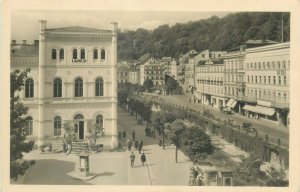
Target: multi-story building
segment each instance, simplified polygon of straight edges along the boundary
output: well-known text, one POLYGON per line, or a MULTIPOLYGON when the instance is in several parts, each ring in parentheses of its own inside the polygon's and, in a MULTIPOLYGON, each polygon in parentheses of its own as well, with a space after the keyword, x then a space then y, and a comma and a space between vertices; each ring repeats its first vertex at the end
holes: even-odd
POLYGON ((159 61, 164 67, 165 75, 167 75, 171 76, 171 72, 172 58, 170 57, 161 57, 163 58, 159 61))
POLYGON ((180 59, 184 59, 183 62, 184 75, 184 79, 185 89, 189 92, 193 92, 193 91, 195 88, 195 61, 194 57, 196 56, 197 52, 193 50, 191 50, 180 59))
POLYGON ((174 58, 171 63, 171 72, 170 76, 177 80, 182 80, 181 78, 183 77, 180 75, 182 72, 182 67, 183 66, 179 65, 179 61, 178 63, 174 58))
POLYGON ((197 65, 202 64, 217 63, 215 62, 219 63, 221 63, 216 61, 221 60, 222 60, 223 55, 227 52, 225 51, 211 51, 207 49, 203 51, 196 55, 194 59, 195 59, 195 64, 197 65))
POLYGON ((130 69, 128 65, 126 64, 120 64, 122 65, 118 65, 117 72, 117 79, 118 83, 128 83, 129 81, 130 69))
POLYGON ((105 136, 101 138, 103 144, 112 148, 117 147, 117 89, 117 24, 113 22, 113 31, 96 29, 81 27, 69 27, 48 29, 46 26, 46 21, 40 21, 39 42, 37 40, 34 45, 21 44, 17 44, 14 40, 11 46, 11 70, 30 68, 31 70, 25 82, 25 88, 17 93, 25 106, 29 107, 28 115, 27 138, 36 140, 39 147, 46 141, 59 137, 64 137, 64 124, 70 124, 74 129, 74 134, 78 140, 85 140, 89 134, 88 127, 94 124, 104 128, 105 136))
POLYGON ((245 75, 244 69, 243 62, 245 55, 245 50, 243 46, 239 47, 240 48, 230 50, 223 56, 224 60, 224 90, 226 106, 232 108, 237 111, 241 113, 242 105, 239 101, 245 96, 245 90, 244 73, 245 75))
POLYGON ((153 58, 152 58, 146 62, 143 67, 144 67, 144 81, 147 79, 149 79, 153 81, 153 85, 156 86, 161 86, 165 84, 165 72, 164 65, 161 63, 157 61, 153 58))
POLYGON ((130 63, 129 68, 129 83, 135 84, 139 84, 140 80, 140 66, 136 64, 138 63, 130 63))
POLYGON ((198 65, 195 67, 196 73, 196 90, 194 94, 197 100, 202 103, 208 105, 210 105, 217 108, 221 108, 225 106, 224 89, 223 85, 224 73, 224 68, 223 64, 209 64, 205 65, 198 65))
POLYGON ((281 43, 254 48, 246 49, 246 53, 244 63, 246 88, 245 93, 245 102, 249 102, 243 108, 248 116, 253 116, 257 118, 265 118, 277 121, 281 125, 285 126, 289 124, 289 115, 290 77, 289 73, 290 67, 290 42, 285 43, 281 43))
MULTIPOLYGON (((229 50, 227 53, 223 55, 224 63, 224 89, 226 100, 226 106, 230 108, 239 113, 242 113, 242 108, 245 104, 244 98, 245 96, 245 90, 246 88, 245 79, 244 60, 246 52, 245 49, 263 46, 278 43, 273 41, 267 40, 248 40, 246 43, 238 47, 229 50)), ((247 102, 251 102, 250 100, 247 102)), ((251 101, 254 102, 256 101, 251 101)))

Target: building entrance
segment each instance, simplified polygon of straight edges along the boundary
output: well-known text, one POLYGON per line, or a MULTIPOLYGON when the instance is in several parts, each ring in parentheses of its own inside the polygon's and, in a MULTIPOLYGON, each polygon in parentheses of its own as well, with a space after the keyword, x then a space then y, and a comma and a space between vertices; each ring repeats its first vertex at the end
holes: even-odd
POLYGON ((79 121, 79 140, 83 140, 84 138, 84 121, 79 121))

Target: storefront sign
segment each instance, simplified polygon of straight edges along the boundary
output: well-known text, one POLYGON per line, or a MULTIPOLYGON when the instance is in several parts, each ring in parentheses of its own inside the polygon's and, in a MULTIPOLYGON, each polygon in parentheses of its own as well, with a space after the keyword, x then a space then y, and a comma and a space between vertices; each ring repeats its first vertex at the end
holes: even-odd
POLYGON ((271 107, 271 102, 265 101, 257 100, 257 104, 261 106, 271 107))
POLYGON ((86 62, 86 59, 72 59, 72 62, 75 63, 82 63, 86 62))

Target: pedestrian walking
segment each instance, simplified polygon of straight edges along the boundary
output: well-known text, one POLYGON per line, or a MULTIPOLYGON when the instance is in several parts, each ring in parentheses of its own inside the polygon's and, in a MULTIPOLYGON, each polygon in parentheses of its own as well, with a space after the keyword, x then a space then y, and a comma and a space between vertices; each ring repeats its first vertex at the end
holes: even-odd
POLYGON ((144 153, 143 152, 141 156, 141 160, 143 167, 146 163, 146 157, 144 153))
POLYGON ((135 149, 138 149, 139 148, 139 144, 138 140, 135 140, 135 149))
POLYGON ((196 185, 199 186, 203 186, 203 173, 201 172, 199 172, 195 180, 196 185))
POLYGON ((123 131, 123 138, 127 137, 126 136, 126 131, 123 131))
POLYGON ((127 143, 128 151, 131 151, 131 140, 129 139, 128 138, 127 143))
POLYGON ((135 155, 133 151, 130 156, 131 167, 134 167, 135 155))
POLYGON ((134 142, 136 134, 134 130, 132 132, 132 139, 134 142))
POLYGON ((141 154, 142 146, 143 148, 142 143, 140 139, 138 142, 138 148, 139 154, 141 154))

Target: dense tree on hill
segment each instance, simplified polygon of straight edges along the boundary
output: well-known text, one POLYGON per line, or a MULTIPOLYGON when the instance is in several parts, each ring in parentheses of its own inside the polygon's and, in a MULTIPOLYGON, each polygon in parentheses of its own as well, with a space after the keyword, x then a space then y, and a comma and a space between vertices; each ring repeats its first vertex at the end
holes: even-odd
POLYGON ((118 55, 119 59, 137 59, 141 56, 147 53, 151 53, 152 56, 159 58, 166 56, 178 57, 180 54, 185 53, 192 49, 199 51, 206 49, 217 50, 221 50, 225 51, 238 46, 250 39, 266 39, 281 42, 281 37, 282 27, 281 22, 283 18, 283 42, 289 41, 290 37, 290 13, 278 13, 266 12, 256 13, 244 12, 242 13, 238 13, 230 14, 222 18, 214 16, 210 18, 183 24, 178 23, 173 26, 163 25, 158 27, 152 31, 141 29, 120 33, 118 37, 118 55))

